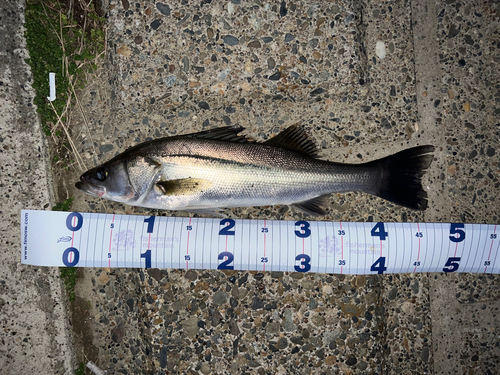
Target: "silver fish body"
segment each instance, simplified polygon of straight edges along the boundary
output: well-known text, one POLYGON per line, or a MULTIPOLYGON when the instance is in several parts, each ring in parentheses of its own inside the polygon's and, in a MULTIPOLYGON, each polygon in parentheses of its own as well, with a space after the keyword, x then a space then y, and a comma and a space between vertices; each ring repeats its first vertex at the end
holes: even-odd
POLYGON ((82 175, 76 187, 89 194, 132 205, 158 209, 192 211, 212 210, 225 207, 243 207, 285 204, 294 205, 309 214, 318 215, 325 213, 323 207, 329 194, 336 192, 359 191, 379 196, 405 206, 417 209, 425 209, 427 201, 426 194, 421 187, 420 178, 432 159, 433 146, 420 146, 373 162, 362 164, 343 164, 317 159, 317 149, 314 143, 299 126, 292 126, 265 143, 252 143, 237 135, 243 128, 221 128, 210 131, 155 140, 133 147, 100 166, 90 170, 82 175))

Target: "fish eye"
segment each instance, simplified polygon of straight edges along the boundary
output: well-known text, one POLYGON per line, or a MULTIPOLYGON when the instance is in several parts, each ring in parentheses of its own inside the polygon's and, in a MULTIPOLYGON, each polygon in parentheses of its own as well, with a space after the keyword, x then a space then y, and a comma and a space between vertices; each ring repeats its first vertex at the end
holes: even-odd
POLYGON ((99 181, 103 181, 107 178, 108 174, 106 170, 102 168, 96 171, 96 177, 99 181))

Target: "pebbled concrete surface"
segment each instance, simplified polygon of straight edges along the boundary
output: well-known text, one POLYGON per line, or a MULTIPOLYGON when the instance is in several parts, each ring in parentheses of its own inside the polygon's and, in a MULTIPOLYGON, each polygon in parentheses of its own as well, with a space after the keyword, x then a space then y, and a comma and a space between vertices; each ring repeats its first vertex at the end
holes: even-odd
MULTIPOLYGON (((431 134, 446 152, 442 168, 438 173, 440 204, 435 205, 426 213, 426 219, 482 223, 499 223, 497 199, 499 184, 498 146, 500 125, 499 65, 500 61, 500 5, 496 2, 454 2, 414 2, 413 7, 417 69, 419 114, 426 123, 435 123, 431 134)), ((437 275, 430 275, 429 291, 434 355, 434 374, 461 373, 478 373, 491 374, 498 373, 500 318, 497 313, 500 307, 499 277, 490 275, 437 275)))
MULTIPOLYGON (((430 208, 424 213, 413 212, 371 197, 353 193, 332 195, 327 220, 360 221, 429 221, 499 223, 496 195, 499 187, 498 143, 500 118, 499 73, 500 54, 499 33, 500 10, 497 2, 426 1, 248 2, 170 1, 110 1, 108 9, 108 51, 106 64, 82 96, 90 133, 77 113, 73 113, 74 135, 88 167, 106 160, 130 146, 147 139, 239 123, 257 140, 264 140, 297 121, 308 126, 327 159, 354 163, 369 160, 418 144, 436 144, 435 159, 423 185, 429 186, 430 208)), ((311 275, 274 273, 167 270, 127 270, 85 269, 77 291, 80 301, 89 301, 92 308, 85 311, 89 335, 82 330, 75 332, 75 339, 89 342, 83 356, 98 352, 96 363, 109 373, 186 373, 190 374, 229 373, 325 374, 428 373, 499 373, 499 276, 426 274, 373 276, 311 275)), ((77 199, 75 209, 133 214, 151 212, 111 203, 104 203, 70 189, 80 172, 73 171, 58 182, 60 194, 67 188, 77 199)), ((287 206, 229 210, 228 216, 241 218, 296 219, 304 216, 287 206)), ((156 214, 187 215, 152 211, 156 214)))
MULTIPOLYGON (((320 5, 312 2, 172 2, 110 2, 108 72, 111 85, 91 88, 87 103, 94 143, 85 138, 80 151, 95 163, 106 160, 127 147, 147 139, 237 123, 247 127, 247 133, 261 141, 296 122, 308 125, 327 159, 351 162, 369 160, 412 145, 429 143, 437 146, 434 163, 423 184, 429 187, 430 207, 424 214, 406 210, 361 194, 333 195, 327 220, 498 222, 495 194, 498 187, 498 75, 493 67, 498 63, 498 47, 495 37, 499 14, 496 3, 461 4, 455 1, 328 2, 320 5)), ((111 371, 136 372, 146 368, 156 373, 435 373, 498 372, 497 297, 465 299, 459 296, 494 295, 500 278, 474 275, 405 275, 360 277, 333 275, 311 275, 171 270, 127 271, 85 270, 93 285, 84 295, 97 303, 93 320, 96 331, 104 335, 94 343, 100 349, 101 365, 111 371)), ((230 217, 290 219, 302 218, 302 214, 285 207, 231 210, 230 217)), ((142 213, 147 211, 106 202, 108 212, 142 213)), ((80 196, 82 209, 104 210, 99 201, 80 196)))
POLYGON ((23 61, 27 57, 23 35, 24 5, 20 2, 4 2, 0 7, 0 38, 3 42, 0 48, 0 149, 1 202, 0 241, 1 262, 0 267, 0 374, 72 374, 74 358, 71 333, 67 317, 67 302, 61 287, 58 269, 27 267, 20 264, 20 248, 21 238, 19 228, 21 209, 50 209, 54 203, 47 150, 33 103, 33 91, 30 86, 31 76, 29 68, 23 61))

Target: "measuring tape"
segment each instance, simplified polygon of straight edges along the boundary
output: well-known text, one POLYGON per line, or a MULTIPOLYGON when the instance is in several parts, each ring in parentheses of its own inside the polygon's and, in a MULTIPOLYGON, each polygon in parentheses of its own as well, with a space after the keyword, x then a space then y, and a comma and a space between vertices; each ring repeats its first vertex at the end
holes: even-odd
POLYGON ((499 240, 497 236, 497 225, 450 223, 389 223, 253 220, 123 215, 90 213, 23 210, 21 216, 22 263, 37 266, 121 268, 168 268, 306 272, 349 274, 366 274, 436 272, 500 273, 499 240))

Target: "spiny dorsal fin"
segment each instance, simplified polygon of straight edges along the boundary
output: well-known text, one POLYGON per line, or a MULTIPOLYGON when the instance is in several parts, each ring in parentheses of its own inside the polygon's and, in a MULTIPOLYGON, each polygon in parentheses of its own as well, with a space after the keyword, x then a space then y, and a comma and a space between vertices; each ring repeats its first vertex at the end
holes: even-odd
POLYGON ((324 195, 302 202, 292 204, 297 208, 305 213, 312 216, 324 216, 328 212, 324 209, 328 204, 330 195, 324 195))
POLYGON ((308 134, 304 130, 304 128, 298 125, 292 125, 274 137, 264 142, 264 144, 289 150, 301 153, 310 157, 315 158, 318 156, 319 150, 314 140, 310 138, 308 134))
POLYGON ((200 132, 183 135, 179 137, 184 137, 202 139, 206 139, 226 141, 233 142, 244 143, 250 141, 244 136, 237 135, 245 129, 245 128, 241 126, 228 126, 226 127, 222 127, 200 132))
MULTIPOLYGON (((182 135, 178 135, 170 137, 165 137, 146 142, 150 145, 163 142, 167 140, 183 138, 189 138, 208 139, 242 143, 253 142, 244 136, 240 136, 237 134, 241 132, 246 128, 239 126, 232 126, 222 127, 200 132, 182 135)), ((117 155, 106 163, 111 163, 117 160, 123 159, 124 157, 139 154, 140 156, 145 143, 141 143, 128 149, 122 153, 117 155)))
POLYGON ((156 185, 157 189, 164 195, 191 195, 198 194, 209 188, 213 185, 212 182, 206 180, 191 178, 185 178, 187 179, 166 180, 157 182, 156 185))

